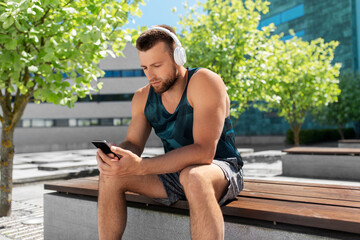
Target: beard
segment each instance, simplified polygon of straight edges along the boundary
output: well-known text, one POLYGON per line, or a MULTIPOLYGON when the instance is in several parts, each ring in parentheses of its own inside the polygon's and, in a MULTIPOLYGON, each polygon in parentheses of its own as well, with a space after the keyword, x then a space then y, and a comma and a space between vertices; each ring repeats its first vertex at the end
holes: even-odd
POLYGON ((176 68, 177 67, 173 67, 173 71, 170 74, 170 75, 164 78, 159 78, 154 80, 154 82, 155 82, 160 80, 161 82, 160 86, 155 87, 153 86, 155 93, 160 94, 161 94, 165 92, 171 88, 174 84, 175 83, 179 76, 179 74, 176 68))

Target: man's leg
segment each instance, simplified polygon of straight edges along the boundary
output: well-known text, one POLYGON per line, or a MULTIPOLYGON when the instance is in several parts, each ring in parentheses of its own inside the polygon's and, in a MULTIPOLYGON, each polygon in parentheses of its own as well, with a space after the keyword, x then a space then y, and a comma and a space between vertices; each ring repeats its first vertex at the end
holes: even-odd
POLYGON ((213 164, 211 165, 200 165, 187 167, 180 173, 180 181, 184 189, 189 204, 190 212, 190 217, 191 235, 193 240, 204 239, 208 240, 213 239, 224 239, 224 219, 218 202, 227 190, 229 183, 221 169, 213 164))
POLYGON ((120 239, 125 229, 127 216, 125 193, 127 191, 135 192, 152 198, 168 198, 162 183, 157 175, 137 176, 132 176, 123 178, 115 177, 109 177, 100 175, 99 180, 98 212, 98 225, 99 239, 103 240, 107 239, 116 240, 120 239))

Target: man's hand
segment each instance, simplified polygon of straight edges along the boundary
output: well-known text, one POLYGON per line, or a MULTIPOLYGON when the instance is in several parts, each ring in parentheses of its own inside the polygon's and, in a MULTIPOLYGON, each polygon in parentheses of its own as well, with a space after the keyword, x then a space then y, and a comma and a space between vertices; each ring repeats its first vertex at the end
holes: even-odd
POLYGON ((121 177, 133 175, 142 175, 140 166, 142 161, 142 159, 135 154, 130 151, 120 148, 121 147, 112 146, 111 149, 112 152, 121 157, 120 160, 112 154, 107 155, 103 153, 100 149, 98 149, 97 156, 98 167, 101 174, 103 175, 115 177, 121 177))

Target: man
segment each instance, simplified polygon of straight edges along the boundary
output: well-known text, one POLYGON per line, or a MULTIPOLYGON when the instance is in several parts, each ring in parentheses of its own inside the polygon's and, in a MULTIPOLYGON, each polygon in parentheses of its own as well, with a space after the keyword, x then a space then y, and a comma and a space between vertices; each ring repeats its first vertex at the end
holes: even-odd
POLYGON ((132 119, 125 140, 117 147, 112 145, 111 149, 116 155, 121 155, 120 160, 111 154, 107 155, 98 149, 97 158, 100 173, 98 207, 98 223, 100 239, 120 239, 125 229, 126 221, 126 207, 125 192, 130 191, 145 195, 162 203, 169 205, 181 199, 185 199, 189 202, 191 235, 193 239, 224 239, 224 223, 220 206, 226 201, 235 198, 242 188, 243 184, 241 172, 242 162, 241 158, 235 147, 232 127, 229 116, 230 101, 224 83, 219 76, 207 69, 190 69, 182 66, 186 60, 186 55, 172 28, 165 25, 160 25, 142 33, 136 44, 141 65, 150 83, 137 91, 133 98, 131 107, 132 119), (140 157, 152 128, 161 139, 165 150, 165 155, 145 159, 140 157))

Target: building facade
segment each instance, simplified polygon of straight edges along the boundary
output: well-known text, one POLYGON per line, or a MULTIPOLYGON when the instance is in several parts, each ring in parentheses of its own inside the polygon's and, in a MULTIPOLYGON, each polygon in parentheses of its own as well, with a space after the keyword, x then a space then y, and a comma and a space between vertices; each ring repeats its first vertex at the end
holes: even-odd
POLYGON ((360 0, 324 0, 320 1, 308 0, 267 0, 270 2, 269 11, 266 15, 262 16, 260 26, 264 26, 274 22, 276 29, 275 34, 284 33, 284 40, 290 38, 289 30, 293 29, 296 35, 302 38, 303 40, 308 41, 321 37, 327 42, 334 40, 339 41, 340 45, 336 48, 334 62, 338 62, 342 63, 342 70, 346 70, 359 71, 360 43, 360 0))

